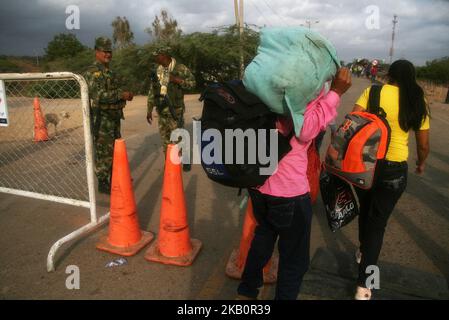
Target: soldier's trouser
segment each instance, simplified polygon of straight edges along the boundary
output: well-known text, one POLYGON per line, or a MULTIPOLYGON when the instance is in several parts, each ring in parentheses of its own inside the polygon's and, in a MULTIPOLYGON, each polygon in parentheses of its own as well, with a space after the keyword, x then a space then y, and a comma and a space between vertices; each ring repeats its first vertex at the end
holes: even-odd
POLYGON ((94 139, 95 161, 95 172, 99 181, 109 183, 112 175, 112 166, 114 145, 115 139, 121 138, 120 129, 120 113, 116 110, 102 110, 99 115, 93 110, 93 115, 94 139), (100 119, 97 117, 100 116, 100 119))
POLYGON ((175 110, 177 119, 180 121, 175 120, 170 112, 169 108, 166 108, 158 112, 158 118, 159 116, 158 122, 159 130, 163 147, 164 152, 166 152, 167 147, 171 142, 170 137, 172 131, 178 128, 183 128, 184 124, 184 112, 183 108, 176 108, 175 110))

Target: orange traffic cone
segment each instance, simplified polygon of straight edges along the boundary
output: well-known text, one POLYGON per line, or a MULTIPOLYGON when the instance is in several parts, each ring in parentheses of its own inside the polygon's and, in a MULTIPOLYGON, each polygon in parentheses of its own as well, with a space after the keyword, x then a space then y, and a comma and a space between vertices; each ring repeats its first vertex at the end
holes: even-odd
POLYGON ((137 209, 133 190, 132 186, 130 170, 127 155, 125 141, 122 139, 116 139, 114 147, 113 170, 112 176, 111 193, 110 214, 109 235, 100 239, 97 245, 97 249, 124 256, 130 256, 134 255, 152 240, 154 236, 152 233, 140 230, 136 211, 137 209))
POLYGON ((190 233, 187 218, 187 214, 182 177, 182 165, 179 159, 179 150, 177 145, 171 144, 167 148, 165 166, 161 208, 158 240, 152 244, 145 254, 145 259, 150 261, 181 266, 188 266, 192 264, 202 245, 201 241, 194 239, 190 239, 190 233), (177 157, 179 163, 173 163, 171 157, 177 157))
MULTIPOLYGON (((255 229, 257 222, 254 217, 251 199, 249 197, 248 202, 239 249, 234 249, 231 254, 226 267, 226 275, 235 279, 241 279, 243 271, 254 234, 255 229)), ((278 259, 279 261, 278 253, 274 252, 272 257, 264 268, 264 283, 273 283, 277 281, 278 259)))
POLYGON ((45 141, 49 140, 48 133, 42 113, 40 106, 39 98, 35 96, 33 106, 34 104, 34 142, 38 142, 45 141))

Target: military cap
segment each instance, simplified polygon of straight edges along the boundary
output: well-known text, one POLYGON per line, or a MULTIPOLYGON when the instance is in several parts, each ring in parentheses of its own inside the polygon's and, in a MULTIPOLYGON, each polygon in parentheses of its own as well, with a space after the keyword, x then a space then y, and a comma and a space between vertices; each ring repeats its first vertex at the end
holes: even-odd
POLYGON ((156 46, 156 47, 153 51, 153 56, 156 56, 160 54, 169 55, 170 57, 171 47, 169 46, 164 44, 160 44, 156 46))
POLYGON ((95 48, 96 50, 105 51, 112 51, 112 44, 110 39, 106 37, 97 37, 95 41, 95 48))

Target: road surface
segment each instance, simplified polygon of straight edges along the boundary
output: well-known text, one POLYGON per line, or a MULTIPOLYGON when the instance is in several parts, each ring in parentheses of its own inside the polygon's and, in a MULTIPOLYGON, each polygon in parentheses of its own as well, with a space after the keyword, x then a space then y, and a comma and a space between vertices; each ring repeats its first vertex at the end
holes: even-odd
MULTIPOLYGON (((238 282, 225 276, 225 267, 232 250, 239 245, 244 210, 239 208, 242 198, 237 196, 237 190, 221 186, 207 179, 200 165, 193 165, 192 171, 183 175, 191 237, 203 241, 203 248, 191 267, 177 267, 148 262, 143 258, 145 249, 135 256, 128 259, 128 265, 106 269, 105 264, 118 257, 95 249, 99 237, 107 233, 107 226, 88 236, 64 246, 57 255, 56 272, 46 273, 46 258, 50 247, 55 241, 88 222, 88 212, 84 209, 0 193, 0 298, 5 299, 234 299, 238 282), (71 265, 79 266, 80 273, 80 290, 66 289, 66 268, 71 265)), ((414 175, 415 147, 412 135, 410 141, 410 172, 407 190, 399 202, 389 222, 380 259, 382 290, 374 294, 379 298, 445 298, 449 277, 449 150, 447 146, 449 134, 449 105, 432 104, 431 149, 425 176, 414 175)), ((357 223, 353 222, 340 232, 331 233, 327 224, 320 198, 314 208, 311 247, 312 267, 306 277, 300 299, 352 299, 354 264, 352 257, 357 247, 357 223)), ((126 107, 122 133, 127 145, 141 228, 158 234, 162 181, 163 156, 156 124, 149 126, 145 121, 146 97, 137 97, 126 107)), ((363 89, 371 84, 366 79, 354 79, 353 86, 343 98, 339 113, 339 120, 350 110, 363 89)), ((197 95, 186 96, 187 111, 186 115, 187 127, 192 128, 191 118, 202 114, 197 95)), ((101 195, 98 200, 100 214, 108 210, 108 199, 101 195)), ((272 298, 274 286, 267 286, 263 294, 263 298, 272 298)), ((327 133, 323 146, 330 140, 327 133)))

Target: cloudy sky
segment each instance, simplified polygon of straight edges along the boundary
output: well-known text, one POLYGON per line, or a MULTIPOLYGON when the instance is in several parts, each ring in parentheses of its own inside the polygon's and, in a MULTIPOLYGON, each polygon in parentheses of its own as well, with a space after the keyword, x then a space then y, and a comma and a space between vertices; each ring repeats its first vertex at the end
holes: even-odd
MULTIPOLYGON (((394 13, 398 15, 398 19, 395 49, 395 58, 406 58, 419 65, 429 60, 449 55, 449 0, 341 0, 337 1, 323 0, 245 0, 245 22, 261 26, 297 26, 303 24, 308 20, 313 21, 312 28, 323 34, 334 43, 342 60, 349 61, 356 57, 387 59, 391 42, 392 22, 394 13), (378 28, 376 28, 376 10, 379 14, 378 28)), ((67 6, 76 4, 80 10, 80 29, 71 31, 86 45, 92 47, 94 38, 99 35, 112 36, 111 21, 117 16, 126 16, 130 22, 137 44, 143 44, 151 40, 149 35, 144 32, 161 9, 167 9, 178 21, 184 33, 199 31, 207 32, 212 31, 214 27, 233 24, 234 18, 233 0, 65 0, 0 0, 0 54, 15 55, 42 55, 48 42, 58 33, 66 32, 67 6)))

